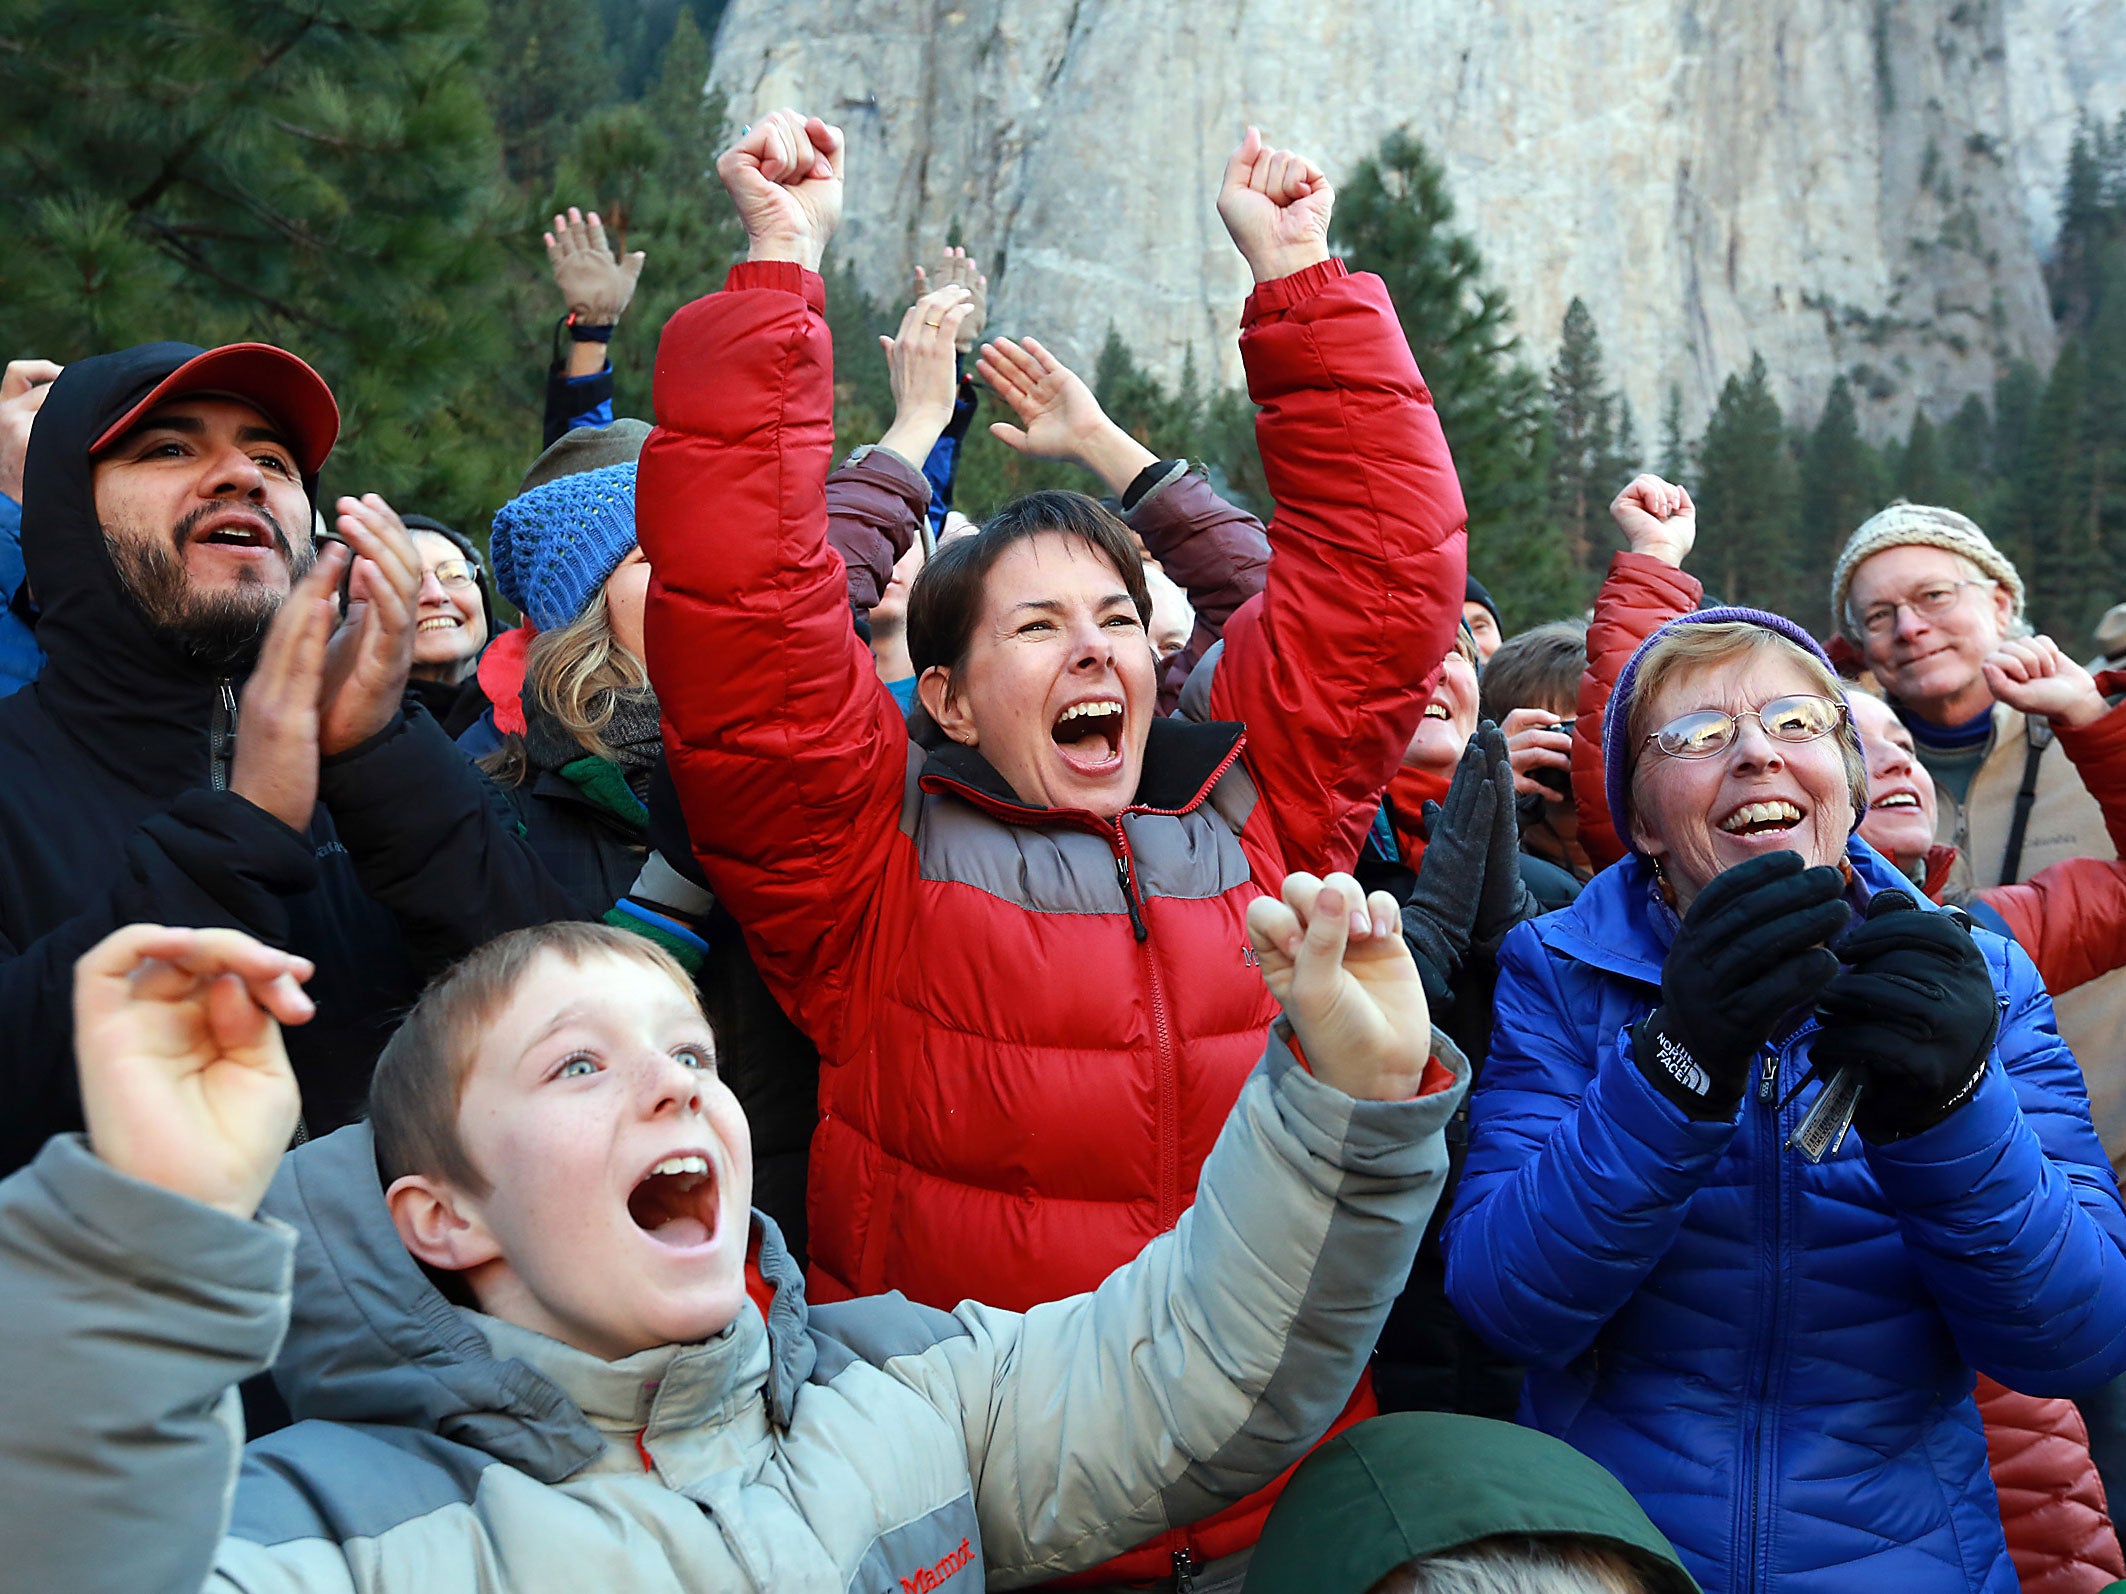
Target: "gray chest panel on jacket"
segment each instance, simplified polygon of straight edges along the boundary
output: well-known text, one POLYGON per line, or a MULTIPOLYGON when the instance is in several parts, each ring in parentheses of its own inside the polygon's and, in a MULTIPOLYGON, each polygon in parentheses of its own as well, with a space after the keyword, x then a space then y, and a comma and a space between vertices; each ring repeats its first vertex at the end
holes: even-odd
MULTIPOLYGON (((1034 913, 1113 914, 1126 911, 1116 870, 1117 854, 1107 838, 1071 825, 1030 826, 998 820, 955 795, 924 793, 917 800, 913 831, 923 880, 966 884, 1034 913)), ((1215 898, 1250 879, 1251 871, 1236 834, 1257 801, 1255 787, 1237 763, 1221 778, 1208 800, 1185 814, 1126 813, 1122 819, 1139 896, 1195 900, 1215 898)))

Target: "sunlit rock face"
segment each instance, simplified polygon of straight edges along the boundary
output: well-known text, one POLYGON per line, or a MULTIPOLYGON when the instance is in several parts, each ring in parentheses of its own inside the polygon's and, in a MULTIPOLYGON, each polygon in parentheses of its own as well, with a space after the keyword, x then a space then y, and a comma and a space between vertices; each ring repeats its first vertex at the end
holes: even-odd
POLYGON ((1593 309, 1611 365, 1648 435, 1670 383, 1695 427, 1726 377, 1762 351, 1791 413, 1810 419, 1836 373, 1852 376, 1871 432, 1903 428, 1918 402, 1938 416, 1991 385, 2004 357, 2050 358, 2051 329, 2040 269, 2077 113, 2114 117, 2126 103, 2126 11, 2117 0, 1254 0, 1220 6, 1186 0, 730 0, 712 78, 737 121, 785 103, 828 115, 849 133, 851 183, 841 248, 876 292, 900 292, 909 266, 955 231, 994 265, 997 329, 1032 332, 1087 362, 1112 325, 1152 367, 1173 375, 1191 349, 1204 373, 1238 381, 1234 333, 1247 279, 1212 204, 1220 164, 1249 121, 1344 175, 1396 125, 1418 133, 1444 165, 1465 224, 1510 297, 1534 358, 1546 361, 1574 294, 1593 309))

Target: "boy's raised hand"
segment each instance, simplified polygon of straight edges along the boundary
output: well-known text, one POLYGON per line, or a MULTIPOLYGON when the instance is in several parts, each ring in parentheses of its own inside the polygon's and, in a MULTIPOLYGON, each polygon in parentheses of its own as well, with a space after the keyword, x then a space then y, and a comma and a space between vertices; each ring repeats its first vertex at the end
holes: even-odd
POLYGON ((1302 155, 1266 146, 1257 128, 1248 127, 1244 141, 1229 160, 1217 200, 1218 211, 1232 239, 1250 267, 1258 284, 1284 277, 1331 258, 1327 238, 1334 197, 1334 189, 1320 169, 1302 155))
POLYGON ((298 1121, 300 1099, 279 1026, 307 1022, 315 1008, 300 986, 314 971, 309 961, 267 946, 238 930, 132 925, 114 932, 84 954, 75 969, 75 1046, 89 1140, 97 1156, 122 1173, 245 1219, 254 1213, 298 1121))
POLYGON ((1429 1013, 1416 964, 1400 932, 1400 915, 1393 898, 1383 891, 1367 897, 1351 875, 1336 872, 1324 880, 1303 872, 1287 875, 1280 900, 1263 895, 1250 904, 1246 924, 1269 988, 1283 1006, 1313 1075, 1355 1099, 1404 1100, 1418 1093, 1431 1049, 1429 1013))

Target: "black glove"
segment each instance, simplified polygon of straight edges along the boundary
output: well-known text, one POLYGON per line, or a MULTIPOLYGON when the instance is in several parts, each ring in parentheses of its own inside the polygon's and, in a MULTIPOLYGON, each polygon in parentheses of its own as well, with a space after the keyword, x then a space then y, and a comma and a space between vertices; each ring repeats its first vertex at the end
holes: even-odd
POLYGON ((1751 1062, 1785 1012, 1817 1000, 1841 968, 1827 944, 1849 923, 1841 874, 1830 866, 1806 867, 1797 853, 1781 852, 1753 858, 1720 874, 1694 899, 1662 967, 1662 1002, 1634 1031, 1634 1059, 1646 1077, 1688 1115, 1701 1120, 1731 1120, 1748 1085, 1751 1062))
POLYGON ((1999 1011, 1989 968, 1975 941, 1955 914, 1919 911, 1909 895, 1887 890, 1873 897, 1865 919, 1835 949, 1843 968, 1816 1006, 1825 1028, 1816 1043, 1819 1069, 1850 1062, 1865 1069, 1865 1084, 1853 1122, 1866 1139, 1881 1145, 1934 1127, 1969 1099, 1985 1070, 1998 1027, 1999 1011))
POLYGON ((1496 798, 1482 890, 1472 930, 1472 944, 1479 952, 1494 957, 1506 934, 1523 921, 1539 916, 1542 909, 1522 876, 1518 809, 1514 799, 1514 780, 1508 745, 1500 727, 1485 719, 1479 725, 1471 746, 1480 746, 1496 798))
POLYGON ((1452 986, 1468 953, 1485 880, 1486 856, 1491 844, 1496 793, 1480 745, 1473 737, 1462 756, 1443 805, 1426 802, 1422 815, 1427 843, 1410 897, 1402 909, 1403 935, 1418 965, 1428 1000, 1436 1008, 1450 999, 1452 986))

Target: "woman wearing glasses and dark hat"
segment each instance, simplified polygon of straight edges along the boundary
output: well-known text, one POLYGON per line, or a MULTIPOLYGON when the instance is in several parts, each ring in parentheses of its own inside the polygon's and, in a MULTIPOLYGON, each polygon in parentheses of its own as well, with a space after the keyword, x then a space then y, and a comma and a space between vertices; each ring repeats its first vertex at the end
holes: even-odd
POLYGON ((419 594, 414 662, 409 673, 407 696, 422 704, 454 739, 479 719, 489 706, 476 674, 481 653, 495 632, 493 597, 479 551, 468 536, 445 524, 422 515, 402 515, 421 560, 423 579, 419 594))
POLYGON ((1609 703, 1603 740, 1609 802, 1632 853, 1592 881, 1573 906, 1515 930, 1503 947, 1491 1057, 1472 1099, 1469 1154, 1446 1237, 1448 1295, 1477 1331, 1530 1368, 1520 1417, 1601 1461, 1630 1488, 1710 1594, 1736 1590, 2015 1594, 1972 1390, 1974 1368, 2034 1394, 2086 1388, 2126 1370, 2126 1215, 2091 1127, 2083 1084, 2032 964, 2014 945, 1928 904, 1854 832, 1866 800, 1866 769, 1841 689, 1820 649, 1792 622, 1756 611, 1714 608, 1666 624, 1632 656, 1609 703), (1835 1102, 1858 1085, 1849 1134, 1835 1102))

